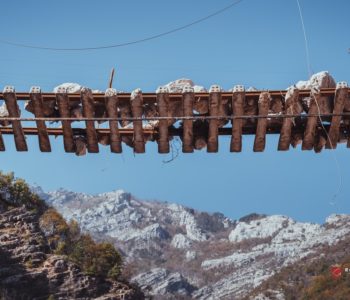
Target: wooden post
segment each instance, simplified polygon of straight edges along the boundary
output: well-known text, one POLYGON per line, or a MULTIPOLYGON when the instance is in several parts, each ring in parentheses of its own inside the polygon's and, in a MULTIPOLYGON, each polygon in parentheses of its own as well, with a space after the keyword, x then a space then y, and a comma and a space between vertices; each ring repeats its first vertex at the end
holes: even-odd
MULTIPOLYGON (((334 105, 333 114, 339 114, 343 113, 345 102, 349 100, 348 95, 348 87, 346 82, 341 82, 337 84, 337 86, 334 99, 334 105)), ((327 149, 335 149, 337 146, 338 141, 339 137, 339 130, 340 124, 342 117, 340 116, 332 116, 331 127, 330 125, 329 134, 329 139, 327 139, 326 148, 327 149)))
MULTIPOLYGON (((307 123, 302 144, 302 150, 312 150, 314 146, 316 139, 316 128, 318 120, 318 116, 313 116, 315 117, 308 117, 307 122, 307 123)), ((315 88, 314 87, 311 91, 310 98, 310 102, 309 107, 308 114, 312 115, 316 114, 316 115, 319 113, 317 104, 319 99, 321 95, 319 89, 315 88)))
MULTIPOLYGON (((81 98, 83 109, 83 116, 86 118, 94 118, 94 101, 91 89, 87 88, 84 87, 81 91, 81 98)), ((90 153, 98 153, 99 151, 97 133, 95 127, 94 121, 88 121, 84 122, 86 123, 87 145, 88 151, 90 153)))
MULTIPOLYGON (((245 95, 245 91, 244 86, 240 85, 238 85, 233 88, 232 101, 232 110, 233 116, 243 116, 244 114, 245 95)), ((242 130, 243 120, 241 119, 235 119, 235 118, 231 120, 232 126, 232 134, 231 138, 230 151, 233 152, 241 152, 242 150, 242 130)))
MULTIPOLYGON (((10 117, 19 118, 20 116, 20 111, 18 106, 14 87, 10 86, 6 86, 3 92, 4 98, 8 112, 10 117)), ((25 136, 20 121, 11 121, 14 134, 15 145, 17 151, 28 151, 28 149, 25 136)), ((1 151, 1 146, 0 148, 1 151)), ((1 141, 0 144, 1 145, 1 141)))
MULTIPOLYGON (((214 85, 210 87, 209 94, 209 116, 214 117, 218 117, 221 103, 221 87, 217 85, 214 85)), ((212 153, 214 153, 218 152, 218 130, 219 120, 214 118, 209 120, 208 139, 207 148, 207 152, 212 153)))
MULTIPOLYGON (((169 145, 168 128, 168 120, 164 119, 159 121, 159 130, 158 151, 160 153, 169 153, 170 149, 169 145)), ((169 104, 169 100, 168 89, 165 87, 159 87, 157 90, 156 95, 157 93, 157 99, 158 113, 160 117, 168 117, 169 104)))
MULTIPOLYGON (((193 146, 194 142, 193 137, 193 120, 184 120, 183 123, 183 140, 182 149, 183 153, 192 153, 194 150, 193 146)), ((185 86, 183 89, 182 93, 183 101, 183 116, 186 117, 192 117, 193 115, 193 108, 195 96, 194 95, 194 89, 190 86, 185 86)))
MULTIPOLYGON (((291 141, 291 135, 293 123, 293 118, 285 118, 284 117, 282 126, 279 140, 278 149, 280 151, 284 151, 289 150, 290 145, 291 141)), ((293 87, 288 90, 288 91, 286 95, 285 102, 285 107, 286 105, 285 112, 287 114, 293 114, 295 113, 293 109, 296 105, 298 101, 299 97, 299 91, 297 88, 293 87)))
MULTIPOLYGON (((36 123, 38 131, 39 143, 39 147, 42 152, 51 152, 51 147, 49 137, 48 135, 46 126, 45 121, 39 120, 37 120, 36 123)), ((36 118, 40 118, 44 117, 42 96, 40 87, 37 87, 33 86, 30 90, 30 98, 33 104, 34 112, 36 118)))
MULTIPOLYGON (((106 107, 107 117, 112 118, 117 118, 118 116, 118 98, 116 89, 108 88, 105 93, 105 105, 106 107)), ((121 153, 122 151, 121 139, 118 127, 118 121, 109 121, 110 133, 110 144, 111 152, 116 153, 121 153)))
MULTIPOLYGON (((266 142, 267 119, 268 118, 259 118, 258 120, 255 138, 253 151, 256 152, 260 152, 264 151, 266 142)), ((267 92, 262 92, 259 97, 258 108, 258 115, 261 116, 267 116, 269 111, 270 99, 270 94, 267 92)))
MULTIPOLYGON (((144 153, 145 151, 145 144, 143 132, 142 120, 134 120, 133 122, 134 138, 134 149, 135 153, 144 153)), ((131 97, 131 105, 132 113, 134 118, 142 118, 143 112, 143 98, 141 89, 137 89, 132 92, 131 97)))
MULTIPOLYGON (((64 118, 70 118, 69 99, 67 93, 67 89, 63 87, 59 87, 56 94, 56 101, 60 116, 64 118)), ((74 143, 73 132, 71 126, 71 121, 62 121, 63 139, 65 152, 72 153, 76 151, 74 143)))

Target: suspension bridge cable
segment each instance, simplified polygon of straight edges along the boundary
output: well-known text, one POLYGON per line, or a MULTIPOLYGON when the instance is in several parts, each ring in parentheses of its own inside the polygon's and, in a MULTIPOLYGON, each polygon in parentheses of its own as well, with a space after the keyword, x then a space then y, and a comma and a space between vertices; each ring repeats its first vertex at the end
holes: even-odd
POLYGON ((184 25, 175 28, 171 30, 140 39, 122 43, 116 44, 107 45, 90 47, 66 48, 52 47, 41 46, 9 41, 0 39, 0 43, 18 47, 35 49, 53 51, 81 51, 98 50, 105 49, 122 47, 141 43, 152 40, 181 31, 190 27, 194 25, 198 24, 218 15, 223 13, 228 10, 244 1, 242 0, 236 0, 229 5, 222 8, 208 15, 196 20, 184 25))

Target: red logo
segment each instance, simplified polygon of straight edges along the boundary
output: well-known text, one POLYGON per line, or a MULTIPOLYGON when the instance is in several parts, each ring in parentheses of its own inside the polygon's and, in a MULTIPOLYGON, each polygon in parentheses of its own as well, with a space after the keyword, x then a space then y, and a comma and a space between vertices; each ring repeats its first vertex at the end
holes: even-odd
POLYGON ((334 279, 337 279, 341 277, 342 275, 343 270, 342 269, 340 266, 332 266, 330 270, 331 274, 334 279))

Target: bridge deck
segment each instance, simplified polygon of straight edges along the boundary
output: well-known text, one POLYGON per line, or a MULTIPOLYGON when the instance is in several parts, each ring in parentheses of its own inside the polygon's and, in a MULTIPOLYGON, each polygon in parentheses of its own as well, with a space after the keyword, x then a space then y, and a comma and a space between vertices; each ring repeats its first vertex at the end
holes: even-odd
POLYGON ((38 135, 40 150, 44 152, 51 152, 51 148, 49 136, 63 136, 64 148, 66 152, 74 152, 79 155, 85 154, 86 150, 91 153, 99 153, 99 145, 110 145, 111 152, 121 153, 123 143, 134 148, 135 153, 144 153, 146 143, 151 141, 158 142, 158 153, 168 153, 170 149, 169 144, 173 136, 179 136, 183 143, 183 152, 189 153, 206 147, 208 152, 218 152, 218 136, 222 135, 231 136, 230 152, 240 152, 242 148, 242 135, 255 135, 254 147, 253 151, 260 152, 265 150, 266 134, 280 134, 278 150, 285 151, 302 143, 302 150, 313 150, 318 153, 324 148, 333 149, 341 142, 346 142, 350 148, 350 90, 345 83, 339 83, 335 89, 309 90, 299 90, 295 88, 285 91, 246 91, 238 85, 232 92, 223 92, 214 86, 209 93, 196 93, 190 88, 180 93, 169 93, 163 88, 154 93, 143 93, 139 91, 131 93, 118 93, 113 89, 109 89, 104 93, 94 94, 86 87, 78 94, 68 94, 64 88, 55 93, 42 93, 40 88, 32 88, 29 93, 17 92, 11 87, 6 87, 0 97, 6 104, 9 116, 0 117, 0 151, 6 151, 2 135, 13 134, 17 151, 28 151, 25 135, 38 135), (32 113, 34 117, 22 117, 18 105, 19 101, 26 101, 26 110, 32 113), (61 128, 52 128, 51 122, 60 122, 61 128), (28 121, 35 122, 36 126, 24 127, 28 121), (84 122, 86 128, 76 128, 79 122, 84 122), (98 125, 106 121, 109 126, 103 125, 98 125))

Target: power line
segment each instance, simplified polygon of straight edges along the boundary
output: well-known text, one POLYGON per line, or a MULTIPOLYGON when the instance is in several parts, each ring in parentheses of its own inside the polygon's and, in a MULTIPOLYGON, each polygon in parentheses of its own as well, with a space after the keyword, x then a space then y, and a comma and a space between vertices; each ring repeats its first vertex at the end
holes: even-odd
POLYGON ((236 0, 229 5, 222 8, 206 16, 196 20, 192 22, 179 27, 177 27, 171 30, 167 31, 154 35, 140 39, 128 42, 116 44, 101 46, 90 47, 70 48, 61 48, 53 47, 39 46, 21 43, 13 42, 5 40, 0 39, 0 43, 18 47, 44 50, 53 51, 82 51, 97 50, 113 48, 122 47, 141 43, 152 40, 174 33, 188 28, 192 26, 200 23, 205 21, 226 11, 242 2, 244 0, 236 0))
POLYGON ((308 72, 309 77, 311 77, 312 73, 310 58, 308 41, 305 27, 304 20, 303 16, 302 11, 299 0, 296 0, 297 2, 299 13, 301 23, 303 31, 305 48, 306 58, 306 60, 308 72))

